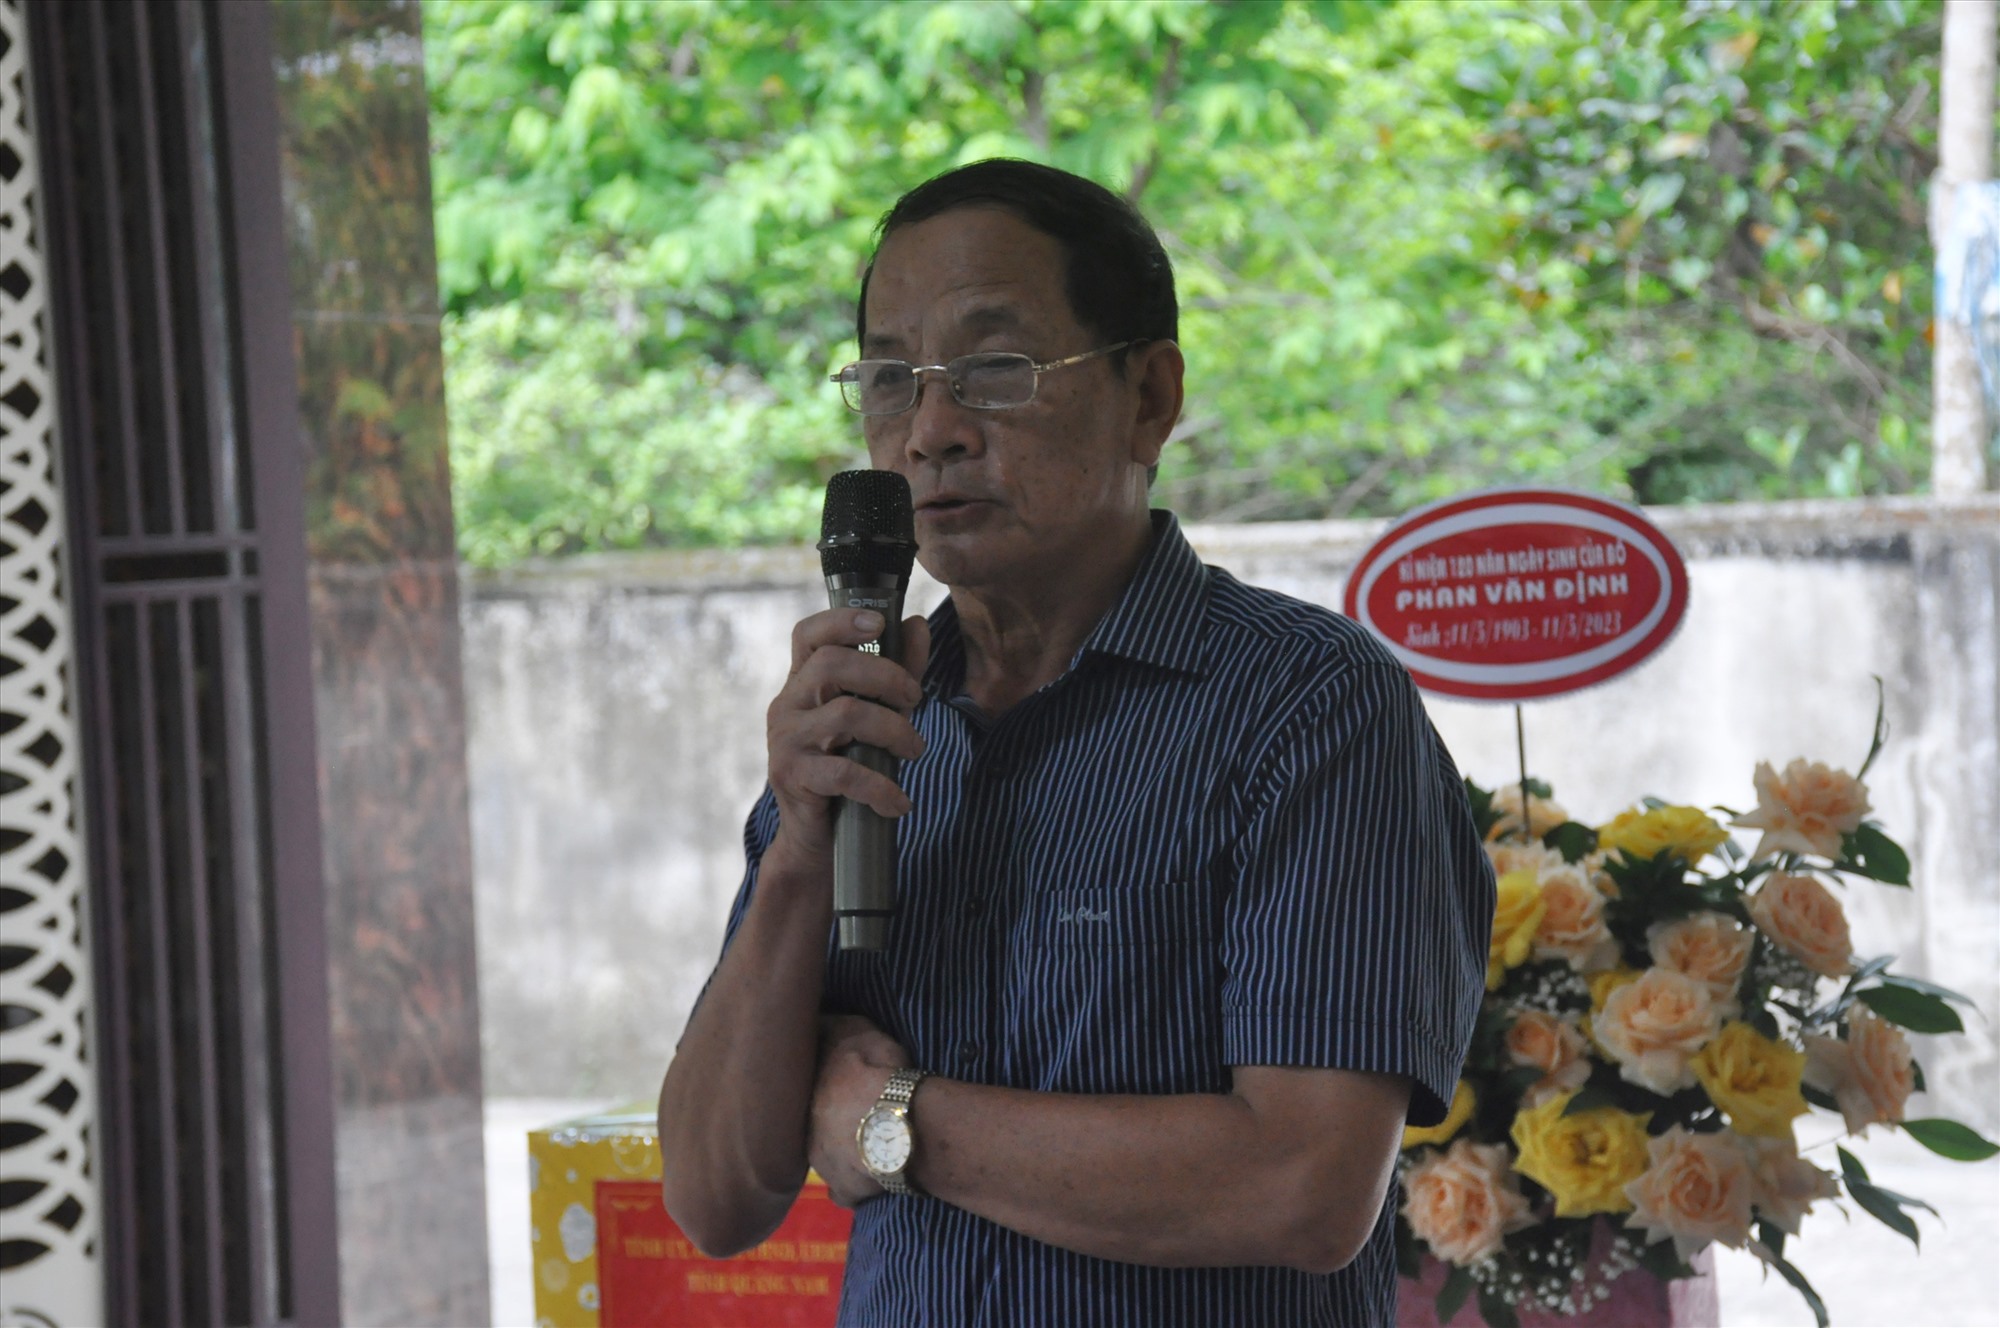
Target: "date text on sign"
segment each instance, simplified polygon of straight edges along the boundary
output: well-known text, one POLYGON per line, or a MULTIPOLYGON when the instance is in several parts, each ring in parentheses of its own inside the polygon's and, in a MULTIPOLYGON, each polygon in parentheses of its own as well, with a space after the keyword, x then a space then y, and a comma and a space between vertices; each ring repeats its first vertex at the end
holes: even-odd
POLYGON ((1367 551, 1346 582, 1344 611, 1380 636, 1423 688, 1443 695, 1487 701, 1515 701, 1556 696, 1603 682, 1640 664, 1668 640, 1685 614, 1689 589, 1685 565, 1671 542, 1636 509, 1605 499, 1550 489, 1499 489, 1436 503, 1399 521, 1367 551))

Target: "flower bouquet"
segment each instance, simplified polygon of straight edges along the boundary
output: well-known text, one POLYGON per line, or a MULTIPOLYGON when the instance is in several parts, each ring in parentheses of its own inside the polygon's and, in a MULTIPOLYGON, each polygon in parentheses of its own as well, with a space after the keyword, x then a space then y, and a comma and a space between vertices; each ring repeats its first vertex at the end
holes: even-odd
POLYGON ((1905 1100, 1924 1083, 1905 1033, 1962 1032, 1955 993, 1891 971, 1892 956, 1857 960, 1836 887, 1856 876, 1907 889, 1908 857, 1868 816, 1865 776, 1884 736, 1878 714, 1874 745, 1858 776, 1798 759, 1781 773, 1759 764, 1754 812, 1715 811, 1761 836, 1747 854, 1708 812, 1649 799, 1596 829, 1570 820, 1539 781, 1492 792, 1467 784, 1499 883, 1485 1000, 1447 1120, 1404 1133, 1399 1259, 1405 1277, 1417 1277, 1423 1253, 1449 1266, 1436 1302, 1437 1323, 1448 1323, 1471 1296, 1488 1325, 1509 1328, 1526 1309, 1557 1315, 1583 1314, 1610 1297, 1609 1282, 1637 1266, 1664 1280, 1693 1275, 1688 1262, 1712 1242, 1749 1250, 1799 1290, 1824 1328, 1827 1309, 1784 1251, 1812 1204, 1844 1196, 1914 1242, 1918 1231, 1907 1209, 1929 1205, 1876 1186, 1847 1148, 1836 1148, 1839 1176, 1799 1156, 1792 1124, 1815 1107, 1840 1114, 1850 1135, 1889 1125, 1949 1159, 1980 1160, 2000 1150, 1968 1127, 1946 1119, 1904 1119, 1905 1100))

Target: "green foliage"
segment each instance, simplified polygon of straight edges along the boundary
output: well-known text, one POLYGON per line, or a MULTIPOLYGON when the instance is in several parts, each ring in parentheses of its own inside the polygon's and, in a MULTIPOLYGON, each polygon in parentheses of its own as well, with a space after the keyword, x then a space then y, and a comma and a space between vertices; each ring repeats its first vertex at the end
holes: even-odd
POLYGON ((858 433, 823 378, 851 355, 853 299, 877 218, 903 190, 942 168, 991 155, 1022 155, 1086 173, 1139 202, 1160 228, 1180 275, 1191 397, 1161 477, 1159 500, 1197 518, 1249 519, 1387 512, 1483 483, 1531 480, 1659 501, 1906 489, 1925 471, 1920 183, 1930 166, 1937 4, 1732 0, 1700 5, 1537 0, 1514 6, 1033 0, 815 4, 425 0, 440 276, 447 303, 448 388, 462 549, 480 563, 588 549, 804 538, 826 475, 859 459, 858 433))
POLYGON ((2000 1152, 2000 1147, 1959 1122, 1937 1117, 1902 1121, 1904 1131, 1933 1152, 1952 1160, 1973 1162, 1985 1160, 2000 1152))

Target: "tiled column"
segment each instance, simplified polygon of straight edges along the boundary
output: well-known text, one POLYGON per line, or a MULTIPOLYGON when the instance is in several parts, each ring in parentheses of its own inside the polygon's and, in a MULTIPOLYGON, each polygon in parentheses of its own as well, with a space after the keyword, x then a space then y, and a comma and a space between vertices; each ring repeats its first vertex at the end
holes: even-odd
POLYGON ((461 676, 419 9, 393 0, 285 0, 272 6, 306 502, 336 1097, 342 1311, 348 1324, 478 1324, 488 1321, 479 1048, 461 676))

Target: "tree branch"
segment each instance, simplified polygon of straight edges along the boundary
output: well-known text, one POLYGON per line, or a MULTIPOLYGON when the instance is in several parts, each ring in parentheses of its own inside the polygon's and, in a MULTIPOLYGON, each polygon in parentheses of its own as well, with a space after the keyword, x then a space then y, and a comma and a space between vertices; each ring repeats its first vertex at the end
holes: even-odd
POLYGON ((1153 144, 1146 158, 1135 170, 1132 180, 1125 193, 1126 201, 1136 205, 1157 169, 1161 156, 1158 130, 1164 114, 1178 87, 1180 76, 1180 59, 1184 44, 1180 37, 1171 37, 1168 42, 1164 66, 1155 86, 1151 103, 1151 117, 1155 132, 1153 144))

